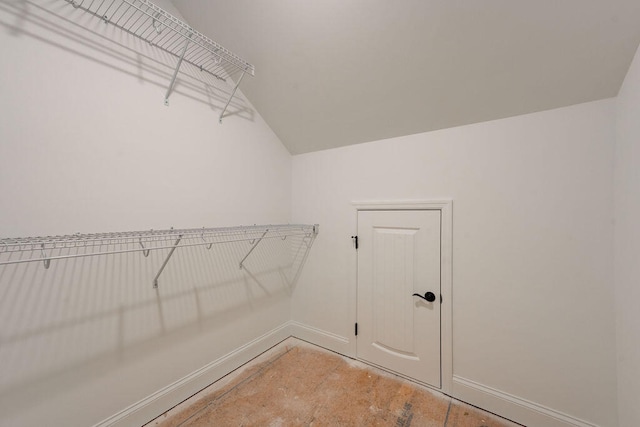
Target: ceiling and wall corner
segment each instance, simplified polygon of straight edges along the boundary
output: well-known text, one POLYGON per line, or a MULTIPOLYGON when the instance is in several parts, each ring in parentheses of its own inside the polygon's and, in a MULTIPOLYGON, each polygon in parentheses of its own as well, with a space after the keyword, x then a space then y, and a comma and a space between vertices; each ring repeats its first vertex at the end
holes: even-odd
POLYGON ((640 40, 640 3, 636 0, 576 0, 533 2, 494 0, 479 2, 455 2, 443 0, 406 0, 399 2, 368 0, 302 2, 294 0, 173 0, 176 6, 189 23, 256 65, 256 77, 243 80, 242 90, 293 155, 297 154, 536 112, 616 96, 640 40))

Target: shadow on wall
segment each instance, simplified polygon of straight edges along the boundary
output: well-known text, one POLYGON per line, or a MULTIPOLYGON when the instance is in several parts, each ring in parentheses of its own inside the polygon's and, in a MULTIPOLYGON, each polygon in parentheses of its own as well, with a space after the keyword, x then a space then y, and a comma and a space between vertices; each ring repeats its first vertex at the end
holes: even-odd
MULTIPOLYGON (((151 84, 158 87, 158 102, 163 102, 164 96, 169 86, 178 61, 177 57, 148 43, 73 6, 65 0, 50 0, 38 3, 22 0, 0 0, 0 25, 13 37, 29 37, 58 49, 72 53, 84 59, 135 78, 141 84, 151 84)), ((235 83, 229 78, 223 81, 187 62, 183 62, 171 93, 181 95, 207 105, 219 116, 232 94, 235 83)), ((254 110, 237 94, 231 101, 223 117, 236 116, 254 122, 254 110)), ((41 72, 46 73, 46 66, 41 72)))
MULTIPOLYGON (((239 263, 251 248, 250 242, 245 241, 213 245, 209 250, 205 246, 178 248, 160 277, 157 290, 151 285, 169 250, 152 251, 146 258, 140 252, 58 260, 52 260, 48 270, 40 262, 0 265, 0 363, 2 370, 0 381, 0 413, 7 416, 25 409, 31 403, 58 393, 61 382, 68 388, 79 386, 93 376, 107 374, 110 369, 127 360, 142 359, 166 348, 168 342, 179 345, 202 334, 233 323, 243 316, 267 309, 289 297, 313 243, 313 237, 290 236, 285 239, 266 239, 247 257, 241 270, 239 263)), ((6 261, 6 254, 0 253, 0 260, 6 261)))

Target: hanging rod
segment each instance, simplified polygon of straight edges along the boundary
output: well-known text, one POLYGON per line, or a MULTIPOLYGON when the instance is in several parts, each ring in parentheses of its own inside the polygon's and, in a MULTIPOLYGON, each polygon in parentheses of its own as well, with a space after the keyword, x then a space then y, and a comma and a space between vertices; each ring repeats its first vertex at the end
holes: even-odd
POLYGON ((139 38, 160 49, 172 55, 178 59, 173 76, 165 97, 166 106, 182 62, 188 63, 222 81, 226 82, 230 79, 235 81, 230 97, 220 115, 220 121, 233 97, 242 78, 247 73, 255 77, 255 67, 238 56, 148 0, 65 0, 74 7, 97 17, 107 24, 111 24, 124 31, 139 38))
POLYGON ((290 236, 315 237, 318 233, 320 226, 307 224, 281 224, 279 225, 263 225, 211 228, 155 230, 128 232, 119 232, 57 236, 8 238, 0 238, 0 265, 16 264, 34 262, 42 262, 45 268, 49 268, 52 260, 140 252, 147 258, 150 251, 169 249, 170 251, 154 280, 154 287, 157 287, 158 279, 176 248, 205 246, 208 250, 215 244, 248 241, 253 247, 242 261, 243 263, 258 242, 264 239, 285 239, 290 236))

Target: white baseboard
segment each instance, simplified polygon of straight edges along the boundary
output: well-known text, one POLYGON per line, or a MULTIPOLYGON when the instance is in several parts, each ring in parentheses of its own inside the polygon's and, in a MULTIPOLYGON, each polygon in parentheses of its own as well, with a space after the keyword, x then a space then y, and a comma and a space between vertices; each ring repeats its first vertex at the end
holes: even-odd
POLYGON ((289 321, 229 353, 219 358, 175 382, 159 390, 151 395, 95 425, 95 427, 143 425, 191 396, 259 355, 265 351, 291 336, 289 321))
POLYGON ((291 336, 316 345, 336 352, 349 357, 355 357, 355 352, 348 338, 319 329, 294 321, 289 321, 291 336))
MULTIPOLYGON (((294 337, 350 357, 355 357, 352 343, 348 338, 293 321, 289 321, 210 363, 97 424, 93 427, 143 425, 256 357, 289 337, 294 337)), ((452 397, 484 409, 527 426, 554 427, 599 427, 593 424, 558 411, 461 377, 453 375, 452 397)))
POLYGON ((554 427, 598 427, 593 424, 541 405, 495 389, 467 379, 453 375, 453 397, 527 426, 554 427))

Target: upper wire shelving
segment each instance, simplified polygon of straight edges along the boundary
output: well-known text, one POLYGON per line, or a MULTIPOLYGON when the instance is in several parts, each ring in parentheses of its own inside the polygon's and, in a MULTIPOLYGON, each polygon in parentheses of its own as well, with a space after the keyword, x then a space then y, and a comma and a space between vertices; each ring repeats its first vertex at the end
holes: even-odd
POLYGON ((229 98, 219 117, 220 122, 245 74, 255 75, 255 67, 249 63, 148 0, 65 0, 75 8, 80 9, 97 17, 106 23, 111 24, 174 56, 178 59, 173 75, 165 96, 166 105, 173 89, 177 75, 183 61, 192 65, 204 72, 208 73, 216 79, 234 85, 229 98))
POLYGON ((320 229, 317 224, 282 224, 280 225, 263 225, 210 228, 154 230, 131 232, 119 232, 57 236, 9 238, 0 238, 0 265, 34 262, 42 262, 45 268, 49 268, 52 260, 140 252, 146 257, 152 251, 166 249, 170 250, 153 281, 154 289, 158 284, 158 279, 177 247, 189 247, 204 246, 210 249, 213 245, 236 242, 247 241, 251 244, 245 256, 238 262, 241 270, 245 261, 262 240, 279 238, 284 240, 291 236, 299 236, 310 245, 320 229))

